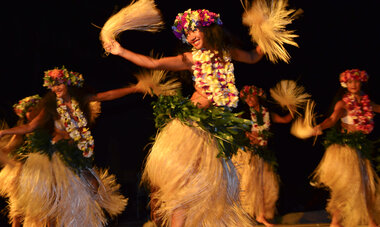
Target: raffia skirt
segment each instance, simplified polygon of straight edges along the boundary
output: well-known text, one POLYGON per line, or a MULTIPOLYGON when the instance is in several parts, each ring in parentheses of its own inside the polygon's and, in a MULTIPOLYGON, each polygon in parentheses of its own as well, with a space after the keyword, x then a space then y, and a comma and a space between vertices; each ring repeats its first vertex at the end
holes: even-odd
POLYGON ((143 182, 145 182, 152 188, 151 199, 155 203, 154 213, 161 221, 163 225, 167 226, 171 224, 172 216, 175 212, 182 214, 185 221, 185 226, 193 227, 202 226, 252 226, 251 220, 242 208, 239 202, 239 182, 236 170, 231 160, 226 160, 221 158, 217 158, 218 148, 214 137, 209 133, 196 126, 189 126, 182 123, 181 121, 174 119, 167 124, 159 133, 146 161, 143 176, 143 182))
POLYGON ((103 226, 107 223, 107 219, 104 210, 108 213, 111 217, 121 213, 125 208, 127 201, 118 191, 119 187, 115 180, 115 176, 108 174, 107 170, 88 169, 80 170, 76 173, 62 161, 59 153, 55 152, 50 159, 47 155, 36 152, 27 154, 25 163, 19 164, 14 167, 7 165, 0 171, 0 191, 1 195, 9 198, 9 219, 18 218, 22 221, 24 226, 33 226, 37 227, 46 226, 50 223, 56 226, 103 226))
POLYGON ((232 160, 238 171, 240 182, 240 200, 245 211, 252 217, 256 217, 263 214, 266 219, 272 219, 276 211, 276 203, 278 199, 279 191, 279 176, 274 170, 272 165, 264 160, 262 157, 249 151, 245 152, 240 149, 237 155, 233 156, 232 160))
POLYGON ((356 227, 360 224, 366 224, 369 220, 369 216, 373 218, 376 223, 380 223, 380 187, 379 178, 371 165, 370 161, 362 157, 360 152, 346 145, 332 144, 327 148, 323 157, 319 165, 313 175, 313 180, 321 186, 328 187, 331 195, 327 205, 327 211, 331 214, 338 212, 340 218, 341 224, 346 227, 356 227))

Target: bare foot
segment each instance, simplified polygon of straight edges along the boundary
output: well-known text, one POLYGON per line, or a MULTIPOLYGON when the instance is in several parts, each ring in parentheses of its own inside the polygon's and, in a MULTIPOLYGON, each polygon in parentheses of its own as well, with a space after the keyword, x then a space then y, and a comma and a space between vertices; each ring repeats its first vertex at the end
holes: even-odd
POLYGON ((371 227, 380 227, 380 225, 378 225, 372 220, 370 220, 368 226, 371 227))
POLYGON ((175 210, 174 211, 172 215, 171 226, 172 227, 183 227, 185 224, 185 211, 183 209, 179 208, 175 210))
POLYGON ((338 210, 333 213, 331 222, 330 227, 342 227, 344 226, 340 225, 340 213, 338 210))
POLYGON ((12 227, 20 227, 21 225, 20 218, 16 217, 17 218, 13 218, 12 225, 12 227))
POLYGON ((260 216, 256 218, 256 221, 263 224, 267 227, 272 227, 275 225, 271 223, 270 223, 266 220, 264 216, 260 216))

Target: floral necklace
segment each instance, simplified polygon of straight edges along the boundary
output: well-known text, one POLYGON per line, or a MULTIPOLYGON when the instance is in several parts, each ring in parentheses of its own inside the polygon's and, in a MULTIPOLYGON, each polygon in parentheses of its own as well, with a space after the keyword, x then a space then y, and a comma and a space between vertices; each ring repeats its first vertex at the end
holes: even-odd
POLYGON ((252 124, 251 132, 255 134, 257 138, 254 138, 256 144, 260 146, 266 146, 268 141, 267 139, 267 135, 266 131, 268 131, 270 126, 270 117, 268 109, 264 107, 260 107, 260 111, 256 111, 254 108, 250 108, 252 124))
POLYGON ((361 101, 356 100, 354 95, 350 93, 346 93, 343 98, 343 100, 345 103, 347 107, 347 111, 348 111, 347 115, 353 119, 353 123, 356 129, 362 131, 367 134, 368 134, 372 131, 374 127, 374 123, 373 119, 374 115, 370 101, 369 97, 365 94, 361 95, 360 100, 361 101))
POLYGON ((72 98, 71 101, 73 111, 71 116, 67 107, 64 103, 62 98, 57 98, 57 111, 60 117, 61 122, 64 124, 66 130, 71 138, 77 143, 77 147, 81 150, 84 157, 88 158, 93 155, 94 144, 94 140, 88 127, 87 126, 87 121, 82 111, 80 110, 78 102, 72 98))
POLYGON ((208 98, 211 101, 217 106, 221 106, 236 107, 238 102, 238 91, 235 85, 234 68, 231 59, 225 50, 223 53, 222 59, 219 55, 218 51, 214 51, 203 49, 195 50, 192 53, 194 64, 192 68, 194 72, 193 79, 195 82, 195 86, 201 88, 208 98))

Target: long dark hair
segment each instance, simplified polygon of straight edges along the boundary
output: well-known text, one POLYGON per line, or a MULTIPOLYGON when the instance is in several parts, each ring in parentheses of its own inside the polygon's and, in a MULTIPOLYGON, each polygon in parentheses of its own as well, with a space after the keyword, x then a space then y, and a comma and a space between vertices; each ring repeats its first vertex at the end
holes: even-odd
POLYGON ((212 25, 205 27, 200 27, 199 29, 204 33, 204 37, 206 42, 212 49, 217 50, 221 54, 223 50, 227 50, 230 48, 231 42, 230 38, 227 34, 227 31, 221 26, 216 24, 212 24, 212 25))
MULTIPOLYGON (((57 105, 56 96, 53 91, 49 91, 42 99, 38 105, 38 110, 40 111, 44 109, 46 111, 47 117, 44 123, 43 128, 47 129, 52 132, 54 128, 54 120, 59 119, 59 116, 57 110, 57 105)), ((77 101, 80 109, 83 113, 89 125, 90 127, 93 123, 91 120, 91 111, 90 104, 87 97, 93 93, 86 89, 69 86, 67 86, 69 95, 77 101)))
POLYGON ((236 36, 231 33, 227 28, 222 25, 212 24, 212 25, 205 27, 200 27, 199 29, 204 33, 204 37, 206 42, 213 50, 217 50, 220 54, 223 51, 228 51, 233 48, 243 48, 244 45, 240 39, 236 36))

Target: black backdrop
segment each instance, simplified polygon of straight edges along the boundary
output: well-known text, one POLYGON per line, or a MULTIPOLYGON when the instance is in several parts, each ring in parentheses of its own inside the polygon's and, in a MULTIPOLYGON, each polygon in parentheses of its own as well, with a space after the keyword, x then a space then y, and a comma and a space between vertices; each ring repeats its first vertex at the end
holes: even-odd
MULTIPOLYGON (((10 125, 14 125, 17 119, 10 107, 21 98, 38 93, 42 96, 47 90, 41 86, 43 71, 64 65, 71 70, 83 73, 87 85, 100 92, 134 83, 133 73, 140 71, 138 67, 118 57, 112 56, 105 56, 98 38, 100 28, 111 15, 129 3, 129 0, 69 0, 46 1, 13 1, 3 8, 2 32, 3 42, 1 82, 0 114, 10 125)), ((305 12, 288 28, 296 30, 299 47, 287 46, 292 58, 289 64, 282 63, 274 64, 265 59, 254 65, 235 63, 236 86, 240 88, 246 84, 253 84, 268 89, 281 79, 294 79, 303 85, 317 103, 316 110, 320 115, 320 119, 328 115, 331 110, 333 97, 339 87, 338 78, 339 73, 347 69, 356 68, 367 70, 371 78, 367 86, 371 99, 379 104, 379 69, 375 62, 379 49, 375 1, 349 1, 345 0, 327 1, 311 1, 291 0, 289 3, 291 8, 300 8, 305 12)), ((93 130, 96 143, 96 164, 103 168, 110 168, 110 172, 116 174, 122 191, 130 200, 126 211, 120 216, 119 221, 132 220, 144 220, 147 216, 146 205, 147 199, 146 192, 138 185, 143 160, 155 131, 150 103, 152 98, 136 94, 112 101, 102 103, 102 114, 93 130)), ((281 191, 278 206, 279 215, 291 212, 324 209, 326 194, 323 190, 313 189, 308 182, 308 177, 316 166, 324 153, 319 139, 314 147, 311 140, 299 140, 289 134, 289 125, 274 125, 275 136, 272 141, 272 146, 277 155, 281 180, 281 191)), ((244 48, 252 48, 246 27, 241 24, 243 9, 239 0, 224 1, 208 0, 179 1, 157 0, 157 6, 161 11, 167 28, 156 34, 132 31, 124 32, 120 38, 121 44, 127 48, 148 55, 152 49, 156 53, 168 56, 176 54, 182 45, 171 32, 170 28, 177 13, 189 9, 205 8, 220 13, 225 26, 240 39, 244 48)), ((378 138, 380 130, 376 129, 372 134, 372 138, 378 138)), ((6 205, 2 202, 1 210, 6 205)), ((374 121, 380 122, 377 116, 374 121)))

